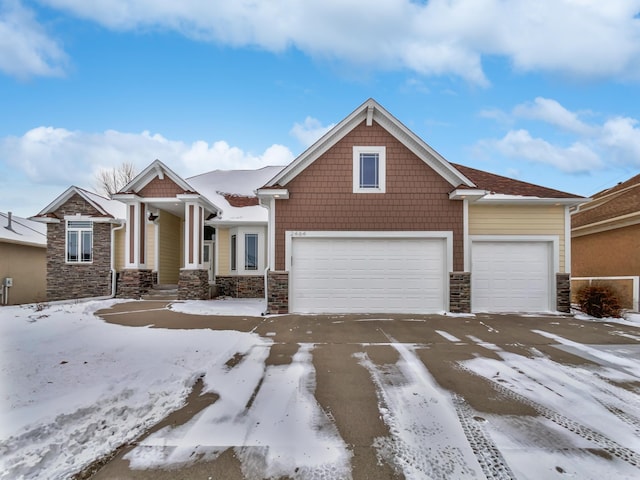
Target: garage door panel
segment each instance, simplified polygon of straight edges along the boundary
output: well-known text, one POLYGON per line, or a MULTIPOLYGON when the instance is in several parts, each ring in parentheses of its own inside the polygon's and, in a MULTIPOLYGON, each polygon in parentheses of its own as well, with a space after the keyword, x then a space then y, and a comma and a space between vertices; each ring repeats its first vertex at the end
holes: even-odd
POLYGON ((417 312, 440 311, 444 309, 444 281, 446 277, 446 241, 442 238, 372 238, 307 238, 292 238, 292 260, 290 278, 292 311, 308 313, 369 312, 417 312))
POLYGON ((551 269, 551 259, 552 251, 550 241, 477 241, 472 243, 472 310, 477 311, 506 312, 511 311, 546 311, 550 309, 551 269))

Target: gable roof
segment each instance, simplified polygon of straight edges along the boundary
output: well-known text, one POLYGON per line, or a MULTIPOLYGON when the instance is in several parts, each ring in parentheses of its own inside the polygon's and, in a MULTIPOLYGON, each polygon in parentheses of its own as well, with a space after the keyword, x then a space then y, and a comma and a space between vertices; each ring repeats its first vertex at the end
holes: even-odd
MULTIPOLYGON (((495 194, 506 196, 531 197, 545 199, 582 199, 583 197, 569 193, 544 187, 530 183, 521 181, 465 166, 457 164, 452 164, 456 169, 460 171, 477 185, 477 188, 495 194)), ((466 187, 462 186, 457 188, 463 189, 466 187)))
POLYGON ((9 215, 0 211, 0 243, 9 243, 46 248, 47 241, 46 234, 47 227, 44 224, 13 215, 11 215, 11 220, 9 223, 9 215))
POLYGON ((162 162, 160 160, 156 159, 141 172, 137 175, 126 185, 117 192, 116 195, 139 192, 143 187, 157 177, 163 179, 165 174, 169 178, 184 191, 192 193, 192 187, 181 177, 174 172, 162 162))
POLYGON ((258 204, 255 191, 276 174, 284 168, 281 166, 268 166, 255 170, 216 170, 186 179, 189 185, 218 207, 221 211, 212 223, 238 222, 243 223, 266 223, 268 219, 268 211, 258 204))
POLYGON ((619 183, 615 186, 601 191, 592 196, 592 200, 583 205, 572 214, 572 228, 584 227, 596 223, 600 223, 618 219, 640 216, 640 173, 623 182, 619 183))
POLYGON ((357 126, 365 120, 368 126, 374 121, 384 128, 433 169, 454 187, 461 185, 474 188, 474 183, 462 173, 451 166, 442 156, 405 126, 373 99, 369 99, 334 127, 264 185, 267 188, 278 186, 283 187, 323 154, 335 145, 357 126))
POLYGON ((51 203, 31 219, 37 221, 47 221, 47 219, 58 219, 52 214, 73 196, 77 194, 96 209, 101 217, 116 219, 124 219, 126 215, 125 205, 121 202, 105 198, 97 194, 75 186, 71 186, 51 203))

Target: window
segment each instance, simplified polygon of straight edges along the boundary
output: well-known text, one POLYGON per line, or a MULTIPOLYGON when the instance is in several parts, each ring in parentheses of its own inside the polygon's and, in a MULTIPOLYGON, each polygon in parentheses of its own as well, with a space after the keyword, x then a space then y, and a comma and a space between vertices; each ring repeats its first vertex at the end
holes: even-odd
POLYGON ((245 234, 245 270, 258 270, 258 234, 245 234))
POLYGON ((384 193, 386 186, 386 147, 353 147, 353 193, 384 193))
POLYGON ((72 263, 88 263, 92 262, 92 252, 93 226, 91 221, 67 221, 67 233, 66 240, 67 244, 66 253, 66 261, 72 263))
POLYGON ((237 236, 232 234, 231 239, 231 270, 233 271, 237 270, 237 236))

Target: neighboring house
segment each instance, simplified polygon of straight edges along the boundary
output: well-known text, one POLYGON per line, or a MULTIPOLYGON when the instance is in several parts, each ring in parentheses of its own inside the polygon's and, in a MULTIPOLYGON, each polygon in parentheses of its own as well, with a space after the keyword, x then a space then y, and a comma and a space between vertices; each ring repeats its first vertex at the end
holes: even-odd
POLYGON ((17 304, 41 302, 46 300, 46 227, 39 223, 13 215, 0 212, 0 305, 13 305, 17 304))
POLYGON ((109 201, 73 186, 34 218, 49 222, 49 243, 55 240, 60 247, 49 251, 49 282, 58 286, 48 288, 51 297, 108 295, 113 289, 112 279, 117 277, 118 296, 138 298, 156 284, 178 284, 178 299, 209 299, 213 285, 218 294, 239 297, 267 297, 269 312, 370 312, 569 311, 570 231, 569 207, 583 202, 580 197, 449 163, 373 100, 368 100, 286 167, 267 167, 257 170, 215 171, 184 179, 156 159, 109 201))
POLYGON ((628 180, 596 194, 587 202, 574 209, 572 213, 572 241, 573 245, 572 270, 574 291, 586 284, 595 281, 612 285, 617 289, 623 303, 623 307, 638 310, 640 266, 640 175, 636 175, 628 180))
POLYGON ((269 211, 269 242, 268 305, 271 313, 368 312, 569 311, 570 226, 569 207, 583 201, 582 197, 521 182, 450 163, 373 100, 368 100, 275 176, 257 194, 269 211))

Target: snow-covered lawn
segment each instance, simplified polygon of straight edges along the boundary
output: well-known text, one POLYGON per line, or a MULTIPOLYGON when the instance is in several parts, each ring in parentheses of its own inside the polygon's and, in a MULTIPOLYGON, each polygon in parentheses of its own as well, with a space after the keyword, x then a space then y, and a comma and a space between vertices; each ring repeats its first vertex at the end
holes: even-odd
MULTIPOLYGON (((121 326, 100 321, 93 313, 114 304, 116 300, 52 304, 38 312, 33 306, 0 308, 0 479, 65 479, 94 460, 135 439, 168 414, 182 406, 196 381, 202 377, 205 392, 215 392, 220 398, 182 425, 164 428, 142 440, 126 457, 133 469, 176 468, 197 460, 213 460, 231 446, 246 478, 351 478, 352 446, 346 444, 330 412, 325 411, 315 399, 314 350, 324 345, 300 342, 290 364, 269 366, 266 361, 275 342, 271 336, 233 331, 187 330, 121 326)), ((492 382, 497 394, 521 403, 536 411, 536 417, 477 413, 463 397, 443 389, 420 358, 420 349, 433 349, 434 345, 400 343, 390 335, 377 347, 393 349, 398 360, 394 365, 378 365, 367 355, 367 345, 346 361, 366 370, 375 388, 380 420, 388 427, 389 435, 377 438, 371 445, 380 461, 391 465, 408 479, 451 478, 611 478, 637 478, 640 473, 640 403, 637 389, 623 387, 640 381, 640 357, 634 333, 619 332, 628 344, 623 347, 579 344, 547 329, 530 329, 543 340, 551 339, 559 348, 590 360, 593 364, 561 364, 531 346, 526 355, 511 352, 492 342, 498 332, 487 325, 486 335, 442 328, 432 331, 442 347, 453 351, 473 346, 486 353, 460 362, 454 367, 492 382)), ((264 309, 263 299, 172 303, 171 310, 192 314, 259 316, 264 309)), ((630 316, 620 325, 639 325, 640 316, 630 316)), ((375 322, 379 329, 395 328, 392 320, 375 322)), ((612 320, 605 321, 613 336, 618 334, 612 320)))
MULTIPOLYGON (((148 328, 130 328, 106 323, 94 317, 93 311, 110 306, 114 301, 93 301, 84 303, 55 304, 37 313, 32 307, 6 307, 0 310, 1 367, 0 382, 2 389, 0 411, 0 478, 13 479, 23 478, 62 479, 78 471, 85 465, 138 436, 169 413, 181 406, 198 377, 203 376, 206 390, 210 379, 219 379, 227 369, 225 363, 237 354, 246 355, 253 351, 266 351, 271 342, 254 334, 231 331, 191 330, 168 330, 148 328)), ((262 375, 262 362, 247 362, 239 375, 262 375)), ((233 398, 237 390, 234 384, 224 385, 217 383, 216 392, 233 398)))

